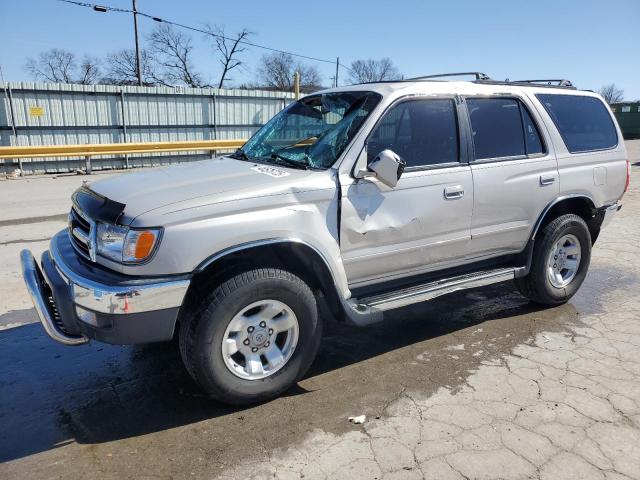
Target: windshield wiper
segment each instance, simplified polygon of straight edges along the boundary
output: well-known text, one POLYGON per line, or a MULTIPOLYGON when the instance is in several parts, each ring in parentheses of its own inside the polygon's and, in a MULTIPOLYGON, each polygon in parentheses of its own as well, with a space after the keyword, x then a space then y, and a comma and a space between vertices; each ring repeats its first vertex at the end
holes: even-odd
POLYGON ((246 161, 252 161, 252 159, 241 149, 237 149, 234 153, 229 155, 229 157, 246 161))
POLYGON ((279 164, 287 166, 294 168, 306 170, 308 169, 308 165, 291 159, 281 155, 277 153, 272 153, 269 158, 279 164))
POLYGON ((279 149, 280 150, 284 150, 292 148, 298 146, 305 146, 305 149, 308 149, 309 146, 313 145, 313 143, 317 142, 319 138, 315 135, 314 135, 307 137, 297 140, 293 143, 285 146, 279 149), (312 140, 314 140, 313 142, 309 143, 304 143, 312 140))

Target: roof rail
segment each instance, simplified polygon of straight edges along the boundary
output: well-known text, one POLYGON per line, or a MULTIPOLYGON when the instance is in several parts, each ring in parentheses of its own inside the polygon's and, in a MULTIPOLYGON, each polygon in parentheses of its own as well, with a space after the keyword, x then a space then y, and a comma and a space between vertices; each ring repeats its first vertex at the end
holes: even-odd
POLYGON ((530 87, 533 86, 545 88, 552 88, 576 90, 577 89, 570 81, 565 79, 523 80, 510 81, 509 79, 502 81, 490 79, 486 80, 476 80, 474 83, 490 85, 497 85, 520 86, 530 87))
POLYGON ((405 80, 407 81, 422 80, 426 79, 447 77, 466 76, 472 75, 475 76, 475 80, 490 80, 489 76, 481 72, 461 72, 459 73, 449 73, 437 74, 415 77, 407 79, 405 80))
POLYGON ((526 83, 533 84, 540 83, 544 84, 548 86, 554 86, 565 87, 573 87, 572 81, 565 79, 540 79, 538 80, 517 80, 510 83, 526 83))
POLYGON ((392 80, 365 82, 363 83, 387 83, 404 82, 421 81, 448 77, 469 76, 474 76, 476 79, 471 81, 478 84, 495 85, 530 86, 544 87, 549 88, 559 88, 577 90, 570 80, 564 79, 544 79, 522 80, 510 81, 508 78, 504 80, 496 80, 481 72, 460 72, 458 73, 446 73, 421 76, 399 80, 392 80))

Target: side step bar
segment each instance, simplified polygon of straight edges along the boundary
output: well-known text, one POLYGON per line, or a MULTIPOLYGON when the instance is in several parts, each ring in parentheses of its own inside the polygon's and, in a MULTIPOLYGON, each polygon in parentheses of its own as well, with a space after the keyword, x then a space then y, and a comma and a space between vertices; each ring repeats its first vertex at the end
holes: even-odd
POLYGON ((527 267, 510 267, 476 272, 443 279, 359 299, 353 298, 345 302, 346 312, 349 320, 356 325, 362 326, 381 321, 384 311, 399 308, 413 304, 422 302, 457 291, 479 287, 511 280, 525 274, 527 267))

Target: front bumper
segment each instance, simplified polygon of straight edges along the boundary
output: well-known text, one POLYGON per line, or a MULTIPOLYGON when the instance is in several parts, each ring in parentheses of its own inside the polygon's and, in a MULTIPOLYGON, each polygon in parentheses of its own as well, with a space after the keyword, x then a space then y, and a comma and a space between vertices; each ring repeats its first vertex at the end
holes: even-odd
POLYGON ((114 344, 133 344, 166 341, 172 338, 178 314, 190 283, 189 276, 176 276, 161 278, 148 278, 126 276, 109 270, 80 258, 72 248, 66 229, 52 238, 49 251, 42 254, 41 269, 29 250, 21 251, 21 259, 23 276, 37 313, 46 333, 53 339, 66 345, 76 345, 84 343, 91 339, 114 344))

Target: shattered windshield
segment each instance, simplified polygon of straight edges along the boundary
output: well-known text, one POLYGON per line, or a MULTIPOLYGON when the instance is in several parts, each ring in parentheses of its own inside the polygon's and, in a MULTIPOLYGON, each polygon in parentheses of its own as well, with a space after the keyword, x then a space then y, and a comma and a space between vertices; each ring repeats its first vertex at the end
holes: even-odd
POLYGON ((334 163, 358 131, 363 122, 380 100, 380 95, 370 92, 342 92, 308 96, 290 105, 272 119, 263 127, 239 150, 232 157, 241 159, 286 165, 295 168, 305 168, 327 169, 334 163))

